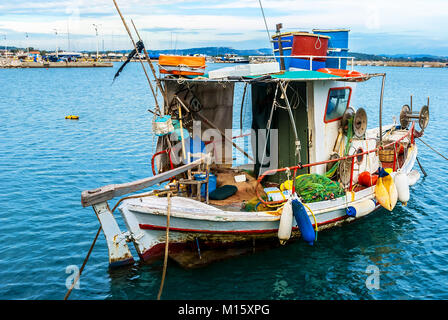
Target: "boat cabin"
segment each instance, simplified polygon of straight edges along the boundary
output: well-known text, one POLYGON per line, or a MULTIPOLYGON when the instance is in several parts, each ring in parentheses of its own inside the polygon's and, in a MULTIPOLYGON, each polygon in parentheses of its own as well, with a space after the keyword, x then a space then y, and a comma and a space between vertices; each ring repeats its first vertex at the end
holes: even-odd
MULTIPOLYGON (((200 140, 205 146, 202 153, 211 153, 214 166, 230 168, 235 165, 253 170, 254 178, 269 170, 324 161, 328 160, 334 151, 340 132, 343 115, 351 106, 351 101, 357 82, 369 79, 373 75, 363 75, 353 78, 346 78, 316 71, 287 71, 275 74, 223 79, 210 79, 205 76, 184 78, 180 82, 177 77, 168 76, 161 79, 166 91, 168 104, 172 110, 164 110, 165 115, 173 112, 173 119, 177 125, 179 118, 179 105, 181 105, 184 119, 183 127, 186 139, 200 140), (242 150, 235 149, 230 143, 223 143, 222 133, 227 133, 242 150), (244 126, 244 118, 249 111, 252 118, 251 124, 244 126), (200 132, 192 125, 199 120, 197 128, 200 132), (216 136, 210 136, 210 129, 218 129, 211 132, 216 136)), ((175 132, 171 137, 171 143, 176 152, 170 156, 165 154, 157 158, 157 168, 167 169, 171 167, 170 161, 177 160, 182 157, 182 143, 175 132)), ((325 165, 306 168, 299 170, 299 174, 308 173, 326 174, 327 169, 325 165)), ((157 153, 169 148, 167 138, 161 135, 158 140, 157 153)), ((268 176, 268 180, 279 184, 287 178, 285 172, 268 176)), ((376 142, 369 145, 374 150, 376 142)), ((373 172, 378 168, 372 167, 373 172)))

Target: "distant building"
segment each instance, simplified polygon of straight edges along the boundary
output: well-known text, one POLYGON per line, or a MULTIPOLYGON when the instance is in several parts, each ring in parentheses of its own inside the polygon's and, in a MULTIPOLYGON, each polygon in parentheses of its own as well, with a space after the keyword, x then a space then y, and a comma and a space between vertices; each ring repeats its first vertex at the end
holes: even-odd
POLYGON ((13 57, 14 55, 11 51, 3 49, 0 49, 0 56, 4 57, 5 58, 9 57, 13 57))

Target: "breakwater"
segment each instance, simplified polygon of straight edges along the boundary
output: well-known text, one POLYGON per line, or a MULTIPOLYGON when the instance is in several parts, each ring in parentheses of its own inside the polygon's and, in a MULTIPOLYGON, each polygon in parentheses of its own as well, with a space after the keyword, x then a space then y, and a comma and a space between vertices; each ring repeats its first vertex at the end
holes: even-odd
MULTIPOLYGON (((444 68, 448 66, 448 63, 444 62, 433 62, 411 61, 370 61, 356 60, 353 62, 354 66, 378 66, 401 67, 417 67, 440 68, 444 68)), ((348 60, 347 65, 351 65, 352 61, 348 60)))
POLYGON ((88 61, 76 62, 35 62, 31 61, 9 60, 0 61, 0 68, 86 68, 109 67, 113 67, 113 63, 107 62, 92 62, 88 61))

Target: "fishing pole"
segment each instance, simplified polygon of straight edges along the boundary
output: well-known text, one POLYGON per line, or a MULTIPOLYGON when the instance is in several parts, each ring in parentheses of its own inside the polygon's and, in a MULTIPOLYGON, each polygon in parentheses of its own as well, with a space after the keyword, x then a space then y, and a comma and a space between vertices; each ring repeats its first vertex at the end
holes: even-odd
MULTIPOLYGON (((166 106, 168 106, 168 101, 166 93, 161 84, 156 74, 156 72, 148 53, 145 47, 143 49, 147 62, 149 65, 154 77, 159 90, 162 93, 166 106)), ((142 39, 132 19, 131 18, 131 22, 138 37, 141 42, 142 40, 142 39)))
POLYGON ((126 23, 124 18, 118 6, 117 1, 113 0, 114 4, 128 34, 133 44, 144 72, 146 76, 149 85, 155 101, 156 107, 157 112, 160 113, 160 109, 156 94, 155 93, 154 89, 151 82, 143 63, 140 57, 139 50, 126 23))

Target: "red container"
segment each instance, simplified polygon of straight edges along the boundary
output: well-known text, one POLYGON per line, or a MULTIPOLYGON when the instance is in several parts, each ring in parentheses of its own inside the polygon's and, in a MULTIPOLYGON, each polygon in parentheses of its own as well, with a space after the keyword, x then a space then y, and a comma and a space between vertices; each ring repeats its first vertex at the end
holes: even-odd
MULTIPOLYGON (((311 56, 327 56, 327 53, 329 37, 327 36, 320 35, 308 33, 294 33, 293 42, 292 52, 292 56, 302 56, 306 55, 311 56)), ((326 61, 326 58, 313 58, 313 61, 326 61)), ((301 58, 304 59, 309 60, 309 58, 301 58)))

